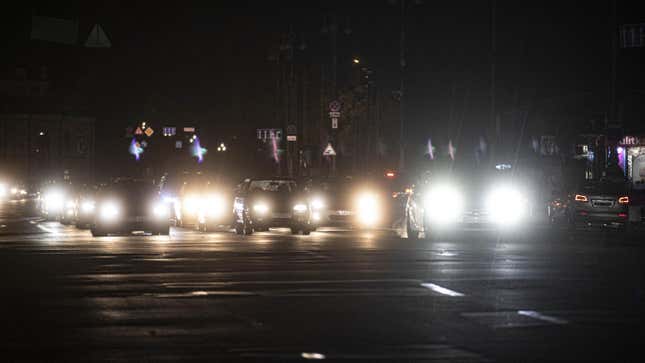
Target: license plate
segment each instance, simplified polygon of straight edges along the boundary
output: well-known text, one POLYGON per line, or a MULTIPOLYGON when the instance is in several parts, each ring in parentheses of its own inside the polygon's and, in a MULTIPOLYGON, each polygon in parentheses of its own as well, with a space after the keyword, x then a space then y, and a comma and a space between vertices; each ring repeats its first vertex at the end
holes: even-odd
POLYGON ((347 216, 351 215, 351 211, 345 210, 340 210, 336 212, 336 215, 343 216, 347 216))
POLYGON ((131 222, 139 223, 144 221, 144 217, 142 216, 135 216, 137 217, 132 217, 128 219, 130 223, 131 222))

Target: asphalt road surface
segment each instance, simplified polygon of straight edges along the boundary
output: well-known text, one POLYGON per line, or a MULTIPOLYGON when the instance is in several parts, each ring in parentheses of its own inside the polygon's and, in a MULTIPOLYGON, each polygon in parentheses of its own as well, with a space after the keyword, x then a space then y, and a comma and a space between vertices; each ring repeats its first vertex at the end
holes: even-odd
POLYGON ((397 231, 387 230, 368 232, 325 228, 308 236, 293 236, 282 230, 240 237, 226 230, 208 233, 172 228, 170 237, 136 236, 92 238, 89 232, 35 218, 28 203, 3 203, 0 207, 0 318, 3 338, 0 342, 1 361, 265 361, 346 360, 411 362, 424 361, 524 361, 643 361, 643 341, 645 289, 645 235, 637 233, 626 236, 610 231, 582 231, 572 234, 537 227, 521 235, 500 237, 486 231, 472 231, 431 241, 411 241, 399 238, 397 231))

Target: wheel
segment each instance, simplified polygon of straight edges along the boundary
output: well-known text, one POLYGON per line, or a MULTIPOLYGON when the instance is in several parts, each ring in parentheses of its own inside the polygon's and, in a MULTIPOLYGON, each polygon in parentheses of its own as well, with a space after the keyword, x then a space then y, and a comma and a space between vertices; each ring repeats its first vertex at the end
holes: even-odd
POLYGON ((305 235, 310 235, 311 231, 312 230, 308 228, 304 228, 306 229, 303 229, 302 234, 305 235))
POLYGON ((292 236, 293 235, 295 235, 299 234, 300 230, 299 231, 298 227, 290 227, 292 236))
POLYGON ((235 233, 238 235, 242 235, 244 231, 243 225, 240 223, 236 223, 235 226, 235 233))
POLYGON ((416 230, 413 229, 411 225, 409 215, 408 216, 406 219, 406 231, 409 239, 414 241, 419 240, 420 234, 420 232, 416 230))

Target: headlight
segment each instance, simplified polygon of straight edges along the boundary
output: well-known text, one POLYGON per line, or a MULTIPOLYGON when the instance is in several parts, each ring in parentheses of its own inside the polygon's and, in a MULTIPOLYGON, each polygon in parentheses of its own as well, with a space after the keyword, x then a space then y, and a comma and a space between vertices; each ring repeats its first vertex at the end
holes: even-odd
POLYGON ((259 214, 265 214, 268 212, 269 208, 267 204, 263 203, 257 203, 253 205, 253 211, 259 214))
POLYGON ((514 224, 521 220, 525 215, 527 211, 527 200, 518 190, 508 187, 503 187, 495 190, 490 194, 487 200, 487 208, 494 222, 505 225, 514 224))
POLYGON ((301 203, 297 203, 299 204, 294 205, 293 210, 297 213, 305 213, 307 210, 307 208, 306 204, 301 203))
POLYGON ((101 216, 104 220, 109 221, 111 221, 115 219, 119 214, 119 209, 118 205, 114 202, 105 202, 101 207, 101 216))
POLYGON ((2 197, 6 195, 7 193, 7 189, 5 185, 4 184, 0 184, 0 197, 2 197))
POLYGON ((60 192, 49 192, 45 197, 45 204, 48 211, 59 211, 63 209, 64 205, 64 197, 62 193, 60 192))
POLYGON ((378 198, 374 195, 370 193, 365 193, 358 196, 356 203, 356 210, 357 214, 358 222, 365 226, 372 226, 376 224, 380 218, 380 214, 378 202, 378 198))
POLYGON ((23 189, 22 189, 19 191, 20 195, 27 195, 27 191, 23 189))
POLYGON ((12 188, 11 188, 10 192, 13 196, 14 195, 18 194, 19 190, 15 187, 14 187, 12 188))
POLYGON ((95 204, 94 201, 88 200, 86 200, 81 203, 81 211, 84 213, 91 213, 93 212, 95 208, 95 204))
POLYGON ((312 209, 317 210, 323 209, 325 206, 325 205, 322 198, 318 197, 314 198, 313 198, 311 202, 312 209))
POLYGON ((183 201, 183 205, 184 211, 190 214, 195 214, 198 213, 200 201, 199 203, 199 198, 195 196, 187 196, 183 201))
POLYGON ((456 222, 463 211, 463 197, 457 189, 447 185, 441 185, 431 189, 426 196, 424 202, 424 210, 429 220, 433 222, 446 223, 456 222))
POLYGON ((71 201, 66 201, 68 202, 64 205, 66 205, 66 209, 74 209, 76 205, 76 203, 75 202, 70 200, 71 201))
POLYGON ((206 214, 211 217, 219 217, 223 215, 226 209, 225 200, 222 196, 218 195, 212 195, 207 198, 207 203, 205 207, 206 214))
POLYGON ((168 218, 170 214, 169 206, 166 204, 162 202, 158 202, 153 204, 152 211, 153 215, 157 218, 168 218))

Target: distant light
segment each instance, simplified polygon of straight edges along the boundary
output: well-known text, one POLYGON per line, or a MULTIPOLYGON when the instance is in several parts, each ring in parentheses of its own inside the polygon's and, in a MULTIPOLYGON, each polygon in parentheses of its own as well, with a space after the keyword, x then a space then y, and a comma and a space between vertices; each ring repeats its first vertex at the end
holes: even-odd
POLYGON ((354 64, 358 64, 360 63, 360 59, 356 58, 354 58, 353 61, 354 64))
POLYGON ((134 154, 136 161, 140 160, 140 156, 143 152, 144 151, 140 144, 137 142, 135 138, 133 138, 130 144, 129 151, 133 156, 134 154))
POLYGON ((392 178, 396 176, 395 172, 391 171, 387 171, 389 172, 386 172, 385 176, 389 178, 392 178))
POLYGON ((498 170, 507 170, 512 168, 513 167, 509 164, 499 164, 494 167, 498 170))
POLYGON ((39 136, 44 136, 45 134, 45 132, 44 131, 40 131, 39 134, 39 136))
POLYGON ((200 141, 195 134, 191 140, 192 144, 194 139, 193 151, 192 149, 193 156, 194 156, 198 159, 198 163, 202 163, 205 155, 208 149, 201 147, 200 141))
POLYGON ((320 353, 312 353, 304 352, 300 355, 303 359, 314 360, 323 360, 325 359, 325 355, 320 353))

